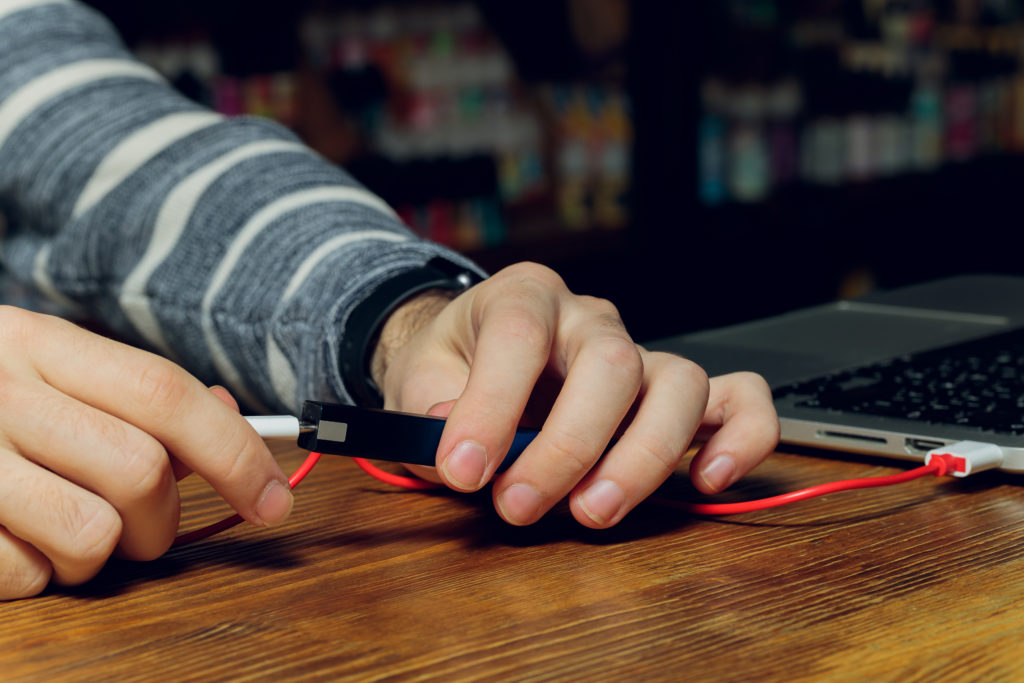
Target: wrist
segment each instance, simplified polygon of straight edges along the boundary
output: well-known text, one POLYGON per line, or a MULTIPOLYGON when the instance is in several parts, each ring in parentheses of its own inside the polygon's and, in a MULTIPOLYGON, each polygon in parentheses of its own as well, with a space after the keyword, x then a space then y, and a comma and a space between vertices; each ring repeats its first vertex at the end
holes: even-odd
POLYGON ((412 334, 407 328, 417 330, 430 320, 430 311, 438 311, 440 306, 481 279, 480 275, 439 256, 423 266, 398 274, 376 286, 348 315, 338 357, 340 374, 345 389, 353 402, 367 406, 382 407, 384 401, 376 378, 382 378, 395 351, 411 338, 412 334), (371 368, 376 361, 381 370, 375 373, 371 368), (446 299, 440 298, 444 292, 452 292, 446 299), (384 328, 387 324, 389 328, 385 336, 384 328))
POLYGON ((427 325, 461 292, 457 290, 431 289, 411 297, 397 306, 383 323, 372 348, 369 366, 370 379, 379 388, 385 387, 384 380, 387 370, 395 356, 421 329, 427 325))

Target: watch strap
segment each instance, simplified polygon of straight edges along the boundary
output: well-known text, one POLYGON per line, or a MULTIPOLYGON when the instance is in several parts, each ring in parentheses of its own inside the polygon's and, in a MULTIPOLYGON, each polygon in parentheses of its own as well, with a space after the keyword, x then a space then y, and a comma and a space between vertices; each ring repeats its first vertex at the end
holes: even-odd
POLYGON ((339 350, 339 367, 342 380, 351 398, 359 405, 378 408, 383 406, 383 397, 370 372, 370 362, 382 325, 390 314, 402 303, 418 293, 432 289, 464 291, 484 278, 472 270, 441 257, 435 257, 421 267, 403 272, 382 282, 365 298, 353 308, 348 317, 339 350))

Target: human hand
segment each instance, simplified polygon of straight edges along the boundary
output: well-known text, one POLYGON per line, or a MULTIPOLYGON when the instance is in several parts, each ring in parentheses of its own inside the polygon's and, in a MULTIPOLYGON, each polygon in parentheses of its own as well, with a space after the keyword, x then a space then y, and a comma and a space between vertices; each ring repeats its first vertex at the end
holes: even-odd
POLYGON ((39 594, 49 583, 79 584, 94 576, 113 552, 132 560, 153 560, 171 547, 180 518, 176 480, 195 470, 248 521, 260 525, 280 524, 290 512, 292 497, 285 476, 258 435, 239 414, 232 398, 221 388, 210 390, 170 361, 92 333, 61 319, 4 306, 0 307, 0 476, 0 600, 39 594))
POLYGON ((382 389, 387 409, 448 416, 437 454, 437 469, 417 468, 419 475, 434 478, 461 492, 477 490, 490 480, 511 444, 517 425, 534 417, 544 420, 538 435, 509 469, 494 478, 493 496, 496 509, 505 520, 518 526, 533 523, 567 494, 573 516, 583 525, 599 529, 614 525, 674 472, 698 431, 708 439, 692 461, 690 471, 696 487, 707 494, 724 489, 760 462, 777 445, 779 426, 766 382, 754 373, 739 373, 710 379, 696 364, 674 355, 649 351, 631 341, 615 308, 608 301, 572 294, 553 271, 533 263, 512 265, 452 300, 446 293, 421 295, 398 309, 385 324, 370 367, 375 380, 382 389))

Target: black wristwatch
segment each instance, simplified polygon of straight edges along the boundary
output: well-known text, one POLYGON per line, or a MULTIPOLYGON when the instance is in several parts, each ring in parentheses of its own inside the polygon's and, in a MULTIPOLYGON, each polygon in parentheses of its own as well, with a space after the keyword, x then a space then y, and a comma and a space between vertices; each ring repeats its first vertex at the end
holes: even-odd
POLYGON ((422 267, 404 272, 382 283, 350 312, 348 317, 339 352, 339 364, 341 377, 350 395, 358 404, 371 407, 383 407, 383 397, 370 372, 370 361, 383 323, 394 309, 415 294, 431 289, 463 291, 482 280, 481 276, 475 272, 441 257, 435 257, 422 267))

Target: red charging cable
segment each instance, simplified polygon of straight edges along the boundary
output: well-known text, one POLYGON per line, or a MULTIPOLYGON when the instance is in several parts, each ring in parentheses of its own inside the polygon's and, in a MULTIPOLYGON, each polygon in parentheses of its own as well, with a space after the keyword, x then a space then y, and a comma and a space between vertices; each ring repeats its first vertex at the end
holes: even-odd
POLYGON ((353 460, 361 469, 372 477, 386 483, 394 485, 403 488, 415 490, 426 490, 439 488, 443 485, 418 478, 403 476, 394 474, 377 467, 364 458, 355 457, 353 460))
MULTIPOLYGON (((230 517, 204 527, 177 536, 172 543, 172 547, 183 546, 201 540, 239 524, 243 519, 240 515, 236 514, 230 517)), ((296 471, 289 478, 289 486, 293 489, 306 477, 320 459, 322 453, 316 452, 311 452, 296 471)))
MULTIPOLYGON (((953 455, 941 454, 934 456, 929 464, 899 474, 843 480, 817 485, 788 493, 761 499, 732 503, 681 503, 682 508, 695 514, 708 515, 727 515, 769 509, 828 494, 842 491, 885 486, 903 483, 928 475, 943 476, 955 468, 955 459, 953 455)), ((419 479, 395 475, 385 471, 360 458, 354 458, 361 469, 371 476, 381 481, 401 487, 420 490, 440 487, 441 485, 419 479)))
MULTIPOLYGON (((898 474, 844 480, 826 483, 767 498, 733 503, 682 503, 682 508, 695 514, 708 515, 727 515, 769 509, 836 492, 900 484, 928 475, 943 476, 958 468, 957 458, 949 454, 939 454, 932 457, 929 464, 898 474)), ((370 476, 388 484, 407 489, 422 490, 441 488, 441 485, 421 479, 393 474, 379 468, 362 458, 353 458, 357 465, 370 476)), ((181 546, 206 538, 240 523, 243 519, 237 514, 224 520, 178 536, 171 547, 181 546)), ((312 469, 321 457, 320 453, 312 452, 289 479, 290 488, 295 488, 312 469)))
MULTIPOLYGON (((408 489, 421 490, 436 488, 440 485, 422 479, 392 474, 373 465, 363 458, 353 458, 360 468, 376 479, 392 485, 408 489)), ((235 526, 242 522, 243 518, 238 513, 207 526, 178 535, 172 543, 172 547, 177 547, 193 543, 235 526)), ((321 458, 321 452, 311 452, 300 466, 289 478, 289 486, 293 489, 305 478, 321 458)))
POLYGON ((951 456, 940 455, 932 459, 931 463, 899 474, 843 480, 817 485, 791 492, 766 498, 734 503, 685 503, 684 508, 696 514, 709 515, 727 515, 768 509, 836 492, 865 488, 879 487, 903 483, 928 475, 943 476, 952 468, 951 456))

